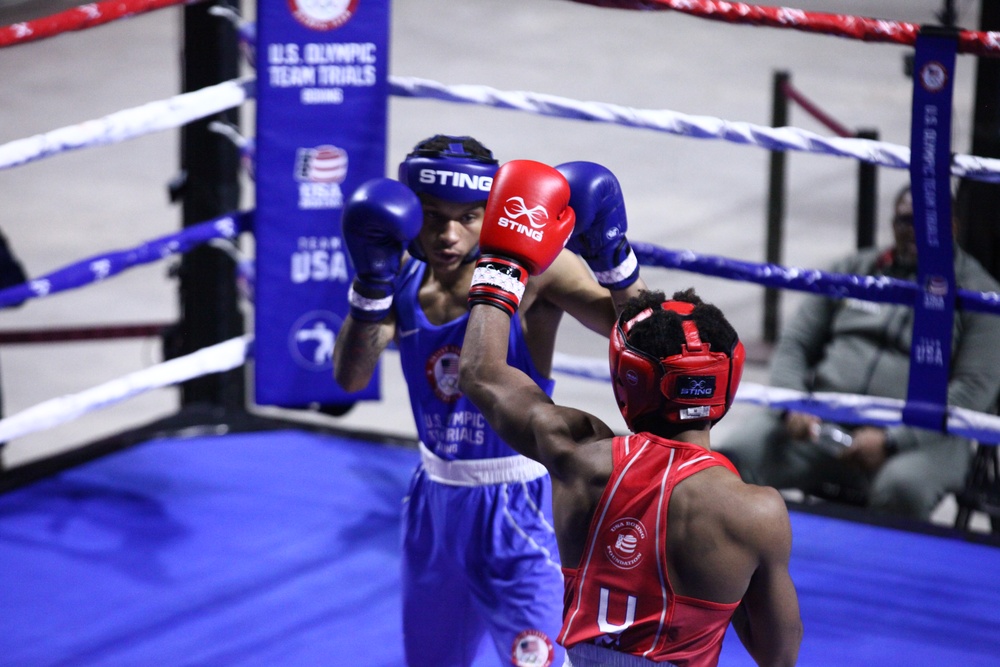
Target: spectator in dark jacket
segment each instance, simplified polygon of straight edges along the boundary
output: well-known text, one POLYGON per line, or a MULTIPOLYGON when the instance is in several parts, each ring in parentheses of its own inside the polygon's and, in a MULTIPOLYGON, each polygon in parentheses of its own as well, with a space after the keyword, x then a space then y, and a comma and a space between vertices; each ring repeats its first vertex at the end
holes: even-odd
MULTIPOLYGON (((718 450, 731 458, 746 481, 780 488, 797 488, 814 495, 851 499, 874 510, 926 520, 946 493, 961 487, 969 468, 971 445, 968 439, 908 426, 884 428, 870 426, 824 425, 816 416, 796 412, 763 411, 750 417, 746 425, 719 443, 718 450)), ((906 398, 914 311, 911 307, 853 299, 834 299, 810 296, 783 328, 771 362, 771 386, 807 392, 834 392, 896 398, 906 398)), ((988 413, 996 409, 1000 380, 1000 360, 995 350, 1000 342, 1000 316, 957 311, 955 315, 947 404, 988 413)), ((915 280, 917 252, 914 233, 912 201, 908 185, 895 199, 893 221, 894 247, 883 250, 868 249, 838 262, 832 272, 915 280)), ((955 279, 960 288, 982 292, 1000 291, 1000 286, 974 258, 955 247, 955 279)))

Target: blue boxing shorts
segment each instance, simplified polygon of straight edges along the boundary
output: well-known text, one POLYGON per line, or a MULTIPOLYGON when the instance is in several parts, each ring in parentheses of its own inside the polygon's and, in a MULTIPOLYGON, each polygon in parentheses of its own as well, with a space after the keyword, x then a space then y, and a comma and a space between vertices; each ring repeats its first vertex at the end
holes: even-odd
POLYGON ((423 465, 414 474, 403 510, 403 624, 405 649, 408 667, 466 667, 474 665, 514 665, 518 667, 563 667, 565 650, 555 642, 561 627, 563 582, 551 515, 551 483, 547 474, 527 481, 514 481, 478 486, 463 486, 435 481, 423 465))

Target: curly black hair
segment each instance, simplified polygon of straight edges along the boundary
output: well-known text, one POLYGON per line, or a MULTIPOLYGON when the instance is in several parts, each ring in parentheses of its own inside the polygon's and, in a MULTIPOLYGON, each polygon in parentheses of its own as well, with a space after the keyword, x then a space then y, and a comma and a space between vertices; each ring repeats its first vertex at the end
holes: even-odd
POLYGON ((481 142, 470 136, 455 136, 438 134, 417 143, 412 152, 406 157, 462 157, 488 163, 497 163, 491 150, 484 146, 481 142))
MULTIPOLYGON (((685 340, 681 316, 674 312, 661 310, 660 305, 667 300, 663 291, 655 290, 644 290, 624 304, 621 316, 622 321, 629 321, 645 309, 652 309, 654 314, 633 326, 628 337, 629 344, 657 358, 662 358, 680 353, 685 340)), ((671 300, 694 304, 690 318, 696 323, 701 341, 709 344, 712 350, 731 353, 738 341, 738 334, 718 307, 703 301, 692 288, 673 293, 671 300)))

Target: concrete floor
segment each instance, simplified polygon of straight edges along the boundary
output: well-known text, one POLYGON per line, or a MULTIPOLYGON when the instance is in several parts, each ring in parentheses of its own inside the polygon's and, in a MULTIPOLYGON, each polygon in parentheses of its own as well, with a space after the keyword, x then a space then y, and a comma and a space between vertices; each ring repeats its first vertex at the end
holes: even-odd
MULTIPOLYGON (((641 12, 598 8, 564 0, 489 1, 407 0, 393 3, 391 75, 428 78, 448 84, 476 84, 768 125, 770 120, 772 76, 788 70, 796 87, 848 128, 877 128, 883 141, 909 144, 911 81, 902 73, 906 48, 775 29, 728 25, 672 12, 641 12)), ((663 246, 753 261, 764 261, 768 153, 758 148, 620 127, 431 101, 393 98, 390 104, 389 174, 415 141, 439 132, 476 135, 503 160, 526 157, 554 164, 575 158, 602 162, 618 174, 628 202, 631 238, 663 246)), ((77 151, 0 172, 0 225, 31 275, 42 274, 97 253, 127 247, 178 230, 181 212, 167 200, 167 183, 178 171, 178 133, 169 131, 106 147, 77 151)), ((180 8, 172 8, 1 51, 0 144, 174 95, 179 91, 180 8)), ((157 341, 146 340, 5 346, 0 354, 6 415, 51 398, 77 392, 161 361, 157 341)), ((820 268, 853 248, 857 163, 846 159, 795 153, 789 157, 785 264, 820 268)), ((178 316, 177 296, 170 261, 128 272, 104 284, 31 302, 2 314, 2 330, 171 321, 178 316)), ((63 426, 9 442, 3 455, 6 466, 18 465, 169 414, 179 407, 176 389, 155 391, 63 426)), ((648 284, 670 290, 693 286, 724 309, 756 354, 746 379, 766 383, 760 287, 653 268, 644 273, 648 284)), ((391 352, 383 365, 384 400, 360 405, 334 424, 407 436, 414 434, 397 360, 391 352)), ((560 376, 555 399, 591 410, 617 426, 622 425, 606 384, 560 376)), ((970 151, 974 60, 961 56, 956 79, 953 151, 970 151)), ((878 17, 931 24, 943 4, 937 0, 885 0, 878 3, 878 17)), ((567 320, 559 334, 560 351, 603 359, 607 342, 567 320)), ((52 13, 72 3, 0 0, 0 25, 52 13)), ((871 16, 873 3, 856 0, 803 0, 788 4, 805 10, 871 16)), ((880 239, 886 240, 890 196, 908 177, 900 170, 879 170, 880 239)), ((795 108, 789 124, 825 134, 828 130, 795 108)), ((959 3, 959 25, 974 29, 979 14, 969 2, 959 3)), ((718 429, 737 428, 743 408, 737 407, 718 429)), ((786 315, 802 297, 788 292, 781 302, 786 315)), ((252 104, 243 115, 248 135, 253 133, 252 104)), ((253 207, 252 183, 244 189, 244 207, 253 207)))

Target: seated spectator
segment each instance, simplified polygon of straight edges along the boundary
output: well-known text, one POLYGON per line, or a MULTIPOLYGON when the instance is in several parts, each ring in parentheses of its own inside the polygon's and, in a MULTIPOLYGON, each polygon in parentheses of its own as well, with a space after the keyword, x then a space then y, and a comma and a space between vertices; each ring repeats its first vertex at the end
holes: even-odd
MULTIPOLYGON (((880 512, 926 521, 945 494, 962 486, 970 464, 971 443, 965 438, 903 425, 889 428, 823 424, 815 415, 769 410, 754 414, 743 427, 719 443, 717 450, 731 458, 746 481, 781 489, 794 488, 809 494, 852 501, 880 512)), ((771 360, 770 385, 806 392, 836 392, 903 399, 907 391, 914 311, 912 307, 868 301, 810 296, 783 328, 771 360)), ((1000 340, 1000 316, 956 311, 955 315, 947 404, 982 412, 993 412, 1000 389, 1000 362, 995 349, 1000 340)), ((917 266, 912 199, 908 185, 895 196, 892 226, 895 246, 885 250, 868 249, 837 262, 832 272, 915 280, 917 266)), ((971 256, 955 246, 955 278, 959 287, 973 291, 1000 291, 1000 286, 971 256)))

